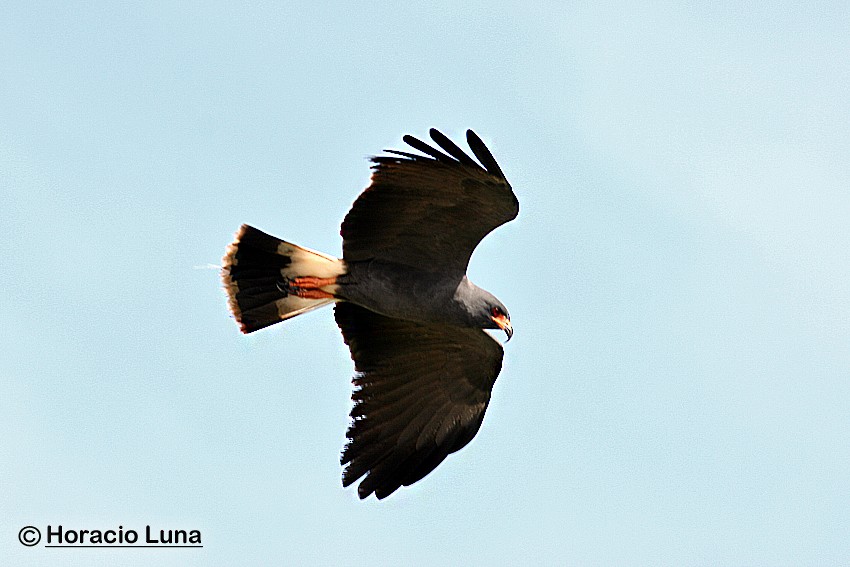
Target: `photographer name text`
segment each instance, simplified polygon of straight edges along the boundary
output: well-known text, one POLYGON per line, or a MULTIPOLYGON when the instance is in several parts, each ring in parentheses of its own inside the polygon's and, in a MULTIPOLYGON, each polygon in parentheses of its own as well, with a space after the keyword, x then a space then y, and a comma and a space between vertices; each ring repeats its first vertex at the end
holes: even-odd
POLYGON ((142 536, 136 529, 124 528, 121 524, 115 529, 69 529, 60 524, 56 526, 48 525, 46 529, 45 546, 146 546, 169 547, 177 546, 188 547, 202 547, 202 536, 200 530, 168 529, 155 529, 149 525, 145 526, 142 536))

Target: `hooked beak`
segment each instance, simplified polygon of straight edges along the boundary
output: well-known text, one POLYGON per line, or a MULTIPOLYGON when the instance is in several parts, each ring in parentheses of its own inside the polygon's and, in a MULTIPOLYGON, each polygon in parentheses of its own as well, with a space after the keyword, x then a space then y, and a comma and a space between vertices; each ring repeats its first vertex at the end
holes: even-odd
POLYGON ((500 315, 496 317, 491 317, 495 324, 506 333, 507 337, 506 342, 510 340, 513 334, 513 329, 510 320, 504 315, 500 315))

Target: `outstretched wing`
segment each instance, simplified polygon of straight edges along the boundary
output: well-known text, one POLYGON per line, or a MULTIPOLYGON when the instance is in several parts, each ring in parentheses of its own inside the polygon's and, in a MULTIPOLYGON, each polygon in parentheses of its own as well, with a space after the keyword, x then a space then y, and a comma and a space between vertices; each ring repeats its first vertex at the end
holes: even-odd
POLYGON ((501 368, 503 353, 501 345, 482 330, 447 326, 431 325, 383 316, 348 302, 336 304, 335 316, 355 364, 353 421, 347 433, 349 440, 341 456, 341 463, 346 466, 343 475, 343 485, 347 487, 365 475, 357 490, 361 499, 373 493, 381 500, 403 485, 413 484, 429 473, 449 455, 465 446, 476 435, 484 416, 494 383, 501 368))
POLYGON ((395 156, 374 156, 371 184, 357 199, 342 223, 343 257, 346 261, 381 259, 436 272, 459 274, 465 273, 471 254, 481 239, 494 229, 516 217, 519 209, 518 201, 494 158, 479 137, 472 130, 467 131, 467 141, 478 163, 437 130, 431 128, 430 135, 441 151, 411 136, 404 136, 404 142, 427 155, 421 155, 389 150, 395 156))

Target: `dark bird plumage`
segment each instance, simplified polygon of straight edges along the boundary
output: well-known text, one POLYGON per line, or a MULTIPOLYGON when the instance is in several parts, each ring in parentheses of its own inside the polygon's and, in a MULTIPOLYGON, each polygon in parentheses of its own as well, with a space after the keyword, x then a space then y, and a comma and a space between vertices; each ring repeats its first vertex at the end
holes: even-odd
POLYGON ((508 311, 498 299, 470 282, 465 274, 472 252, 483 237, 518 214, 518 202, 492 154, 470 129, 466 138, 477 162, 437 130, 429 131, 439 149, 408 135, 403 140, 424 155, 388 150, 391 155, 374 157, 371 184, 357 199, 342 223, 343 259, 338 259, 288 243, 244 224, 224 259, 223 277, 232 313, 246 333, 335 301, 335 317, 355 364, 352 420, 342 457, 344 487, 362 478, 357 491, 362 499, 373 493, 380 499, 423 478, 449 455, 465 446, 478 432, 502 363, 503 347, 482 329, 500 328, 513 335, 508 311))
MULTIPOLYGON (((488 233, 517 216, 519 207, 518 202, 502 172, 480 139, 470 130, 467 136, 471 146, 488 169, 484 169, 449 141, 450 146, 440 145, 450 155, 459 154, 463 159, 449 156, 409 135, 404 137, 405 142, 431 157, 408 155, 374 157, 372 183, 356 201, 342 223, 343 257, 346 261, 378 259, 416 267, 429 267, 433 271, 464 274, 470 257, 476 246, 488 233)), ((438 143, 449 139, 433 128, 430 133, 438 143)))

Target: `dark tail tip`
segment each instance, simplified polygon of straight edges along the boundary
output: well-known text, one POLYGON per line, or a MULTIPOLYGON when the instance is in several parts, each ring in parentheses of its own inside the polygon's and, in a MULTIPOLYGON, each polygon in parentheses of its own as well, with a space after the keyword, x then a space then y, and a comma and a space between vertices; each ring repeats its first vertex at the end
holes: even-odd
POLYGON ((248 225, 242 225, 236 235, 234 242, 229 245, 223 260, 222 279, 228 295, 228 306, 243 333, 250 333, 281 321, 276 301, 287 296, 285 288, 279 284, 284 280, 281 271, 291 263, 291 257, 278 254, 281 240, 248 225))

